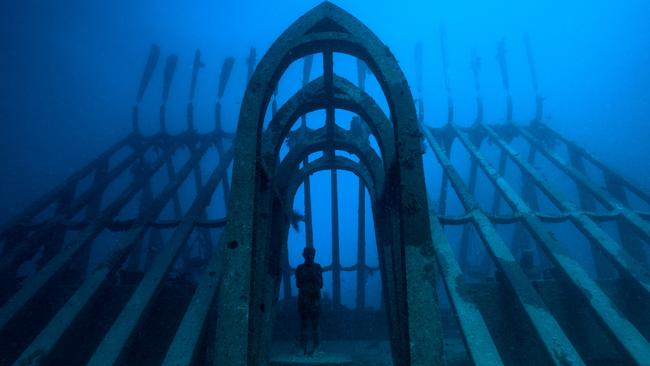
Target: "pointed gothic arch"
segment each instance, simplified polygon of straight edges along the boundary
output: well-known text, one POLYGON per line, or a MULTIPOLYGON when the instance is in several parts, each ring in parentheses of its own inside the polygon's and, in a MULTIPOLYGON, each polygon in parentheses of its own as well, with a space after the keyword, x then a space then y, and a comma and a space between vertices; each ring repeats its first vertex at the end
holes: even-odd
POLYGON ((308 163, 299 170, 294 170, 293 174, 278 184, 280 188, 278 190, 286 192, 287 205, 291 207, 297 190, 307 177, 318 172, 331 169, 343 170, 351 172, 361 180, 369 193, 373 206, 376 199, 376 192, 382 188, 381 183, 374 180, 371 174, 364 165, 345 157, 337 156, 333 162, 326 157, 322 157, 308 163))
MULTIPOLYGON (((441 365, 442 347, 434 280, 435 268, 421 155, 421 132, 418 126, 412 95, 398 63, 384 44, 366 27, 354 17, 331 3, 325 2, 303 15, 276 40, 257 67, 248 85, 239 115, 228 222, 223 237, 226 248, 223 276, 220 286, 218 305, 216 363, 226 365, 257 365, 264 359, 269 342, 273 307, 279 288, 279 266, 281 253, 286 247, 289 223, 285 213, 286 204, 283 193, 274 191, 276 177, 277 152, 292 123, 299 115, 318 108, 326 108, 326 127, 321 131, 315 130, 305 142, 304 151, 329 149, 333 160, 335 149, 342 147, 355 148, 334 123, 334 108, 350 109, 366 119, 381 148, 383 162, 380 174, 384 184, 381 192, 376 192, 375 227, 379 228, 378 245, 393 357, 396 365, 441 365), (263 131, 265 113, 278 81, 288 66, 298 58, 321 52, 324 58, 324 77, 315 81, 296 95, 271 123, 268 131, 263 131), (366 95, 353 85, 333 75, 333 52, 343 53, 362 59, 375 75, 385 95, 391 115, 387 118, 366 95)), ((359 153, 363 165, 371 172, 376 164, 362 160, 373 149, 367 144, 365 153, 359 153)))
POLYGON ((277 156, 283 140, 289 135, 289 131, 300 116, 316 110, 325 109, 329 106, 337 109, 349 111, 359 115, 377 141, 381 155, 385 162, 394 161, 395 155, 394 138, 391 123, 371 96, 366 93, 350 82, 343 78, 333 75, 332 84, 333 92, 331 99, 327 94, 324 77, 320 77, 307 84, 288 100, 278 111, 264 132, 261 153, 268 165, 272 165, 274 160, 277 156))

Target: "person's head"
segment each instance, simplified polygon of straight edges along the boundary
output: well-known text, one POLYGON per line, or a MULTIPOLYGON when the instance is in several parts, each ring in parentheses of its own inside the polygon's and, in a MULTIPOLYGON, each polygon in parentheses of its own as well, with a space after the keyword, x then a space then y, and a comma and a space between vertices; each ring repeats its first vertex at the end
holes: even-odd
POLYGON ((306 262, 313 262, 314 260, 316 251, 315 250, 313 247, 306 247, 303 251, 303 258, 304 258, 306 262))

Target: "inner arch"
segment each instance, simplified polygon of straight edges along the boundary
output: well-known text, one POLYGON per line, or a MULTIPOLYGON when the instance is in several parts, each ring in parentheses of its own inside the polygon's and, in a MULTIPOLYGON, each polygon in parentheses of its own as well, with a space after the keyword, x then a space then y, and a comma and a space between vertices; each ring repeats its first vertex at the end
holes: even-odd
MULTIPOLYGON (((324 78, 320 77, 312 81, 299 91, 282 106, 263 134, 262 154, 269 163, 273 158, 278 156, 282 143, 297 120, 304 114, 329 107, 346 110, 357 114, 365 122, 377 141, 383 158, 386 164, 393 161, 395 153, 393 147, 393 131, 388 119, 370 96, 348 81, 335 75, 333 79, 334 93, 332 100, 326 95, 324 78)), ((303 128, 299 128, 292 133, 300 133, 303 128)), ((272 168, 272 164, 267 167, 272 168)))

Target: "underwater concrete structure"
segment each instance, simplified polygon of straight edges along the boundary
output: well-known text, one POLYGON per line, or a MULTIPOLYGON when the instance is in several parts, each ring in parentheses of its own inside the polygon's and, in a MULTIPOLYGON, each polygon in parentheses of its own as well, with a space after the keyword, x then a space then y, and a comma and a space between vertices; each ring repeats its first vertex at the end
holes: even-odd
POLYGON ((650 277, 647 254, 650 237, 650 193, 618 174, 592 154, 545 125, 530 47, 529 54, 537 109, 532 121, 523 124, 513 121, 506 56, 502 44, 498 51, 505 94, 506 121, 485 123, 476 62, 477 119, 468 127, 455 123, 454 102, 445 70, 445 83, 449 94, 447 124, 433 128, 425 121, 421 94, 416 101, 392 52, 358 19, 327 1, 296 20, 257 62, 254 49, 248 58, 249 77, 235 134, 222 129, 221 103, 235 59, 227 58, 222 65, 213 133, 195 131, 193 102, 198 75, 203 65, 200 52, 195 55, 187 109, 187 131, 173 136, 167 132, 166 107, 177 61, 173 55, 165 59, 159 134, 144 136, 139 129, 139 106, 161 54, 156 46, 151 49, 133 109, 133 132, 0 227, 0 365, 402 365, 607 365, 650 364, 650 277), (310 184, 311 174, 331 171, 332 262, 323 269, 332 274, 332 303, 323 314, 336 324, 323 324, 324 338, 353 342, 385 339, 389 350, 382 363, 334 357, 281 360, 272 356, 280 340, 292 339, 292 333, 275 324, 290 322, 293 272, 286 249, 292 221, 304 219, 307 246, 314 246, 310 184), (359 177, 357 264, 341 265, 338 220, 337 171, 348 171, 359 177), (290 64, 304 61, 303 86, 280 107, 275 99, 278 83, 290 64), (358 58, 359 73, 356 83, 335 74, 334 52, 358 58), (365 278, 374 271, 381 275, 382 305, 378 311, 366 306, 365 278), (365 215, 372 215, 380 265, 371 267, 365 260, 365 215), (341 272, 355 272, 357 283, 354 310, 341 305, 341 272), (388 106, 387 114, 363 88, 368 71, 376 78, 388 106), (553 168, 574 183, 576 195, 568 196, 543 174, 553 168), (558 224, 572 227, 574 237, 583 236, 586 256, 576 254, 576 243, 553 233, 558 224), (326 111, 323 128, 308 128, 306 114, 318 110, 326 111), (300 185, 305 195, 304 217, 297 217, 293 204, 300 185), (347 130, 335 119, 337 109, 356 114, 347 130), (439 169, 441 178, 435 188, 426 186, 425 169, 439 169), (226 204, 224 217, 209 217, 208 209, 216 199, 226 204), (313 57, 322 57, 322 76, 310 80, 313 57), (470 170, 459 169, 456 151, 462 151, 470 170), (184 205, 178 192, 190 188, 192 200, 184 205), (477 195, 480 185, 491 187, 489 200, 477 195), (452 200, 465 211, 461 215, 447 212, 452 200), (137 208, 134 218, 122 217, 127 206, 137 208), (365 212, 365 190, 369 192, 371 212, 365 212), (280 151, 285 141, 290 150, 281 158, 280 151), (427 153, 437 165, 422 163, 427 153), (172 219, 160 214, 171 206, 172 219))

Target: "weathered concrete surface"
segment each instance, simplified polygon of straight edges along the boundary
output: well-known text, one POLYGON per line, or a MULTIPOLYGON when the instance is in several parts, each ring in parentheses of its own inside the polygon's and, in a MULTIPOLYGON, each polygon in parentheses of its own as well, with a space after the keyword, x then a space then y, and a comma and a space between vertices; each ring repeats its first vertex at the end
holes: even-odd
MULTIPOLYGON (((228 208, 228 224, 223 235, 227 248, 224 260, 224 275, 218 302, 215 360, 217 364, 238 365, 256 365, 265 357, 265 337, 268 315, 264 310, 274 305, 269 291, 281 276, 273 271, 284 244, 272 239, 272 230, 277 224, 288 225, 273 214, 286 212, 284 203, 275 198, 279 194, 270 188, 275 180, 277 159, 273 156, 262 156, 266 152, 279 151, 280 145, 262 135, 265 113, 280 78, 289 65, 300 58, 315 53, 322 53, 324 58, 324 97, 328 120, 326 135, 329 146, 320 147, 332 154, 332 150, 340 141, 334 128, 333 114, 336 98, 332 62, 332 52, 345 53, 363 60, 375 75, 386 97, 390 111, 391 128, 375 128, 376 140, 382 142, 383 173, 386 187, 381 196, 375 227, 386 227, 379 252, 385 288, 386 304, 389 315, 394 361, 401 365, 442 365, 442 343, 435 287, 436 265, 432 246, 421 152, 421 132, 417 123, 413 99, 407 82, 394 56, 374 34, 354 17, 329 2, 324 2, 300 18, 282 34, 270 48, 252 75, 243 100, 239 118, 233 174, 233 189, 228 208)), ((298 97, 290 99, 298 103, 290 109, 304 114, 322 97, 306 98, 298 97)), ((368 126, 378 126, 379 117, 373 118, 369 103, 363 103, 357 113, 370 120, 368 126)), ((286 119, 284 125, 278 125, 279 117, 268 128, 278 136, 289 130, 292 121, 286 119)), ((346 87, 349 100, 363 98, 360 89, 350 83, 346 87)), ((318 86, 311 90, 318 95, 318 86)), ((320 80, 310 85, 317 86, 320 80)))

